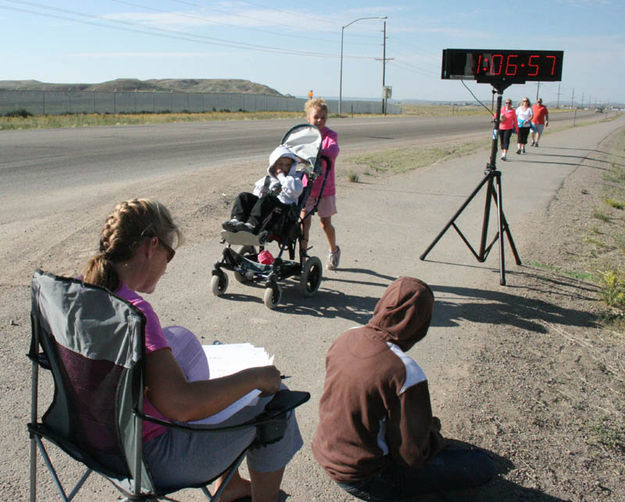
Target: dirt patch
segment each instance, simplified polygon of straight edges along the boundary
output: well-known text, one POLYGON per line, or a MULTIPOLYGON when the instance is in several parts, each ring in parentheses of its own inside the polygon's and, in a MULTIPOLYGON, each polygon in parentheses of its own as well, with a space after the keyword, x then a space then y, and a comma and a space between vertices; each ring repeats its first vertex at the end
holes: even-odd
MULTIPOLYGON (((488 344, 480 351, 463 384, 445 404, 447 434, 486 448, 497 458, 500 474, 496 481, 469 495, 446 496, 444 500, 576 500, 625 500, 625 336, 599 323, 606 307, 599 301, 599 286, 583 278, 591 273, 591 259, 597 254, 588 243, 588 233, 598 224, 592 209, 601 205, 604 195, 602 172, 595 163, 583 162, 574 174, 568 178, 550 205, 548 212, 531 218, 535 230, 522 229, 533 237, 531 245, 519 250, 524 263, 542 265, 526 265, 509 277, 513 287, 507 291, 523 300, 510 303, 507 292, 500 292, 502 309, 491 313, 492 321, 488 329, 488 344)), ((604 158, 615 140, 614 134, 592 157, 604 158)), ((622 226, 607 231, 623 233, 622 226)))
MULTIPOLYGON (((486 448, 497 459, 499 478, 478 491, 442 495, 445 501, 509 501, 526 500, 625 501, 625 420, 625 338, 599 322, 605 308, 599 299, 599 287, 587 278, 597 257, 613 258, 623 252, 616 246, 588 246, 588 236, 603 241, 607 234, 623 235, 623 222, 609 215, 607 221, 596 220, 594 209, 603 205, 606 163, 611 145, 605 142, 592 152, 563 184, 545 212, 544 207, 511 229, 525 245, 518 250, 525 265, 508 267, 508 287, 479 289, 485 300, 462 304, 462 325, 453 333, 486 333, 486 342, 474 355, 465 350, 446 382, 433 379, 433 405, 443 423, 443 434, 486 448)), ((26 453, 13 453, 23 448, 28 396, 24 380, 29 370, 25 357, 28 338, 28 279, 36 265, 60 273, 75 274, 94 250, 102 219, 110 210, 111 202, 139 193, 164 201, 184 226, 188 256, 174 265, 190 289, 197 282, 207 291, 202 279, 218 253, 206 243, 218 241, 219 223, 228 217, 233 198, 257 177, 261 161, 245 162, 216 171, 204 170, 181 177, 166 176, 145 186, 114 186, 98 192, 78 218, 59 213, 53 224, 36 224, 26 219, 24 225, 6 232, 21 250, 0 253, 4 273, 0 290, 5 300, 0 308, 0 330, 7 340, 0 350, 5 366, 2 393, 6 420, 2 437, 6 455, 0 482, 2 498, 24 499, 28 484, 26 453)), ((335 295, 328 304, 314 304, 303 317, 250 309, 252 321, 243 323, 239 310, 244 302, 209 302, 199 307, 186 296, 168 303, 163 295, 156 299, 167 322, 190 322, 192 330, 209 322, 209 333, 239 335, 228 324, 234 324, 248 337, 255 327, 289 321, 289 330, 304 317, 315 329, 315 337, 286 338, 280 352, 282 361, 289 361, 289 353, 307 353, 294 375, 310 375, 310 381, 294 379, 295 385, 312 390, 313 398, 320 394, 323 355, 339 324, 365 323, 378 296, 374 279, 389 280, 390 275, 369 276, 364 286, 353 280, 348 274, 335 274, 324 287, 335 295), (316 308, 322 315, 309 315, 316 308)), ((351 500, 333 484, 314 462, 307 446, 291 468, 285 488, 293 500, 351 500)), ((300 415, 303 430, 314 430, 316 410, 312 403, 300 415)), ((96 491, 106 500, 109 486, 94 480, 89 497, 96 491)), ((359 185, 342 186, 356 198, 367 179, 359 185)), ((270 335, 257 336, 256 345, 271 345, 270 335)), ((345 174, 353 167, 346 154, 340 166, 345 174)), ((367 269, 366 255, 352 267, 367 269)), ((53 493, 48 479, 42 491, 53 493)), ((181 494, 176 500, 194 500, 181 494)), ((174 290, 185 293, 187 285, 174 290)), ((373 253, 366 242, 365 253, 373 253)))

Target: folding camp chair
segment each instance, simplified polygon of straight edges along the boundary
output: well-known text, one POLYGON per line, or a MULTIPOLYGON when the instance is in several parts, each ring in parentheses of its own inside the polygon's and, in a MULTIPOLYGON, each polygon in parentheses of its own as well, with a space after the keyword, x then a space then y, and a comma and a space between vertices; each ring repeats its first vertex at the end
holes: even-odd
MULTIPOLYGON (((153 480, 142 456, 142 429, 144 419, 167 426, 195 430, 199 433, 216 433, 227 430, 256 427, 256 438, 229 468, 227 480, 235 473, 249 448, 279 440, 285 432, 287 412, 310 398, 308 392, 280 391, 259 416, 244 424, 220 428, 167 422, 143 414, 144 365, 144 316, 138 309, 103 288, 83 283, 79 280, 55 276, 38 270, 34 275, 31 292, 32 307, 31 312, 32 334, 29 357, 32 361, 32 388, 31 421, 28 425, 31 446, 30 501, 36 500, 36 467, 38 450, 43 458, 63 500, 69 501, 77 494, 93 470, 108 479, 130 500, 155 499, 189 486, 170 487, 165 491, 158 489, 158 480, 153 480), (50 459, 42 439, 50 441, 87 468, 68 496, 50 459), (38 421, 38 372, 40 367, 50 370, 54 383, 54 396, 48 409, 38 421)), ((209 500, 217 500, 227 482, 212 496, 206 487, 214 478, 192 487, 201 489, 209 500)))

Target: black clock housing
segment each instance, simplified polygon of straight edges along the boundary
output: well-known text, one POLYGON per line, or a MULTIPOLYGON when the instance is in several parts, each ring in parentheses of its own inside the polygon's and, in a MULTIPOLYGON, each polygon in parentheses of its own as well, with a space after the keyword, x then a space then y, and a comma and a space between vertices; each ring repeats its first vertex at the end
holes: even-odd
POLYGON ((563 58, 563 51, 527 50, 459 49, 444 49, 442 56, 442 79, 471 79, 486 83, 503 83, 507 84, 524 83, 528 81, 561 81, 563 58))

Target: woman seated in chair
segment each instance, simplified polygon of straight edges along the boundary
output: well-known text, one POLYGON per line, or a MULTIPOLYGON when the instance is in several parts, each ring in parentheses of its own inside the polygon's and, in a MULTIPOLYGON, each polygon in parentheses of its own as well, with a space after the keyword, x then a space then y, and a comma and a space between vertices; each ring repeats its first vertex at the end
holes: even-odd
MULTIPOLYGON (((181 240, 181 233, 166 207, 157 202, 146 199, 135 199, 118 204, 106 220, 100 236, 99 253, 90 259, 84 272, 85 282, 105 287, 141 310, 146 317, 145 334, 146 352, 145 365, 146 391, 143 411, 148 415, 181 422, 195 421, 215 414, 254 389, 258 389, 266 396, 277 392, 281 386, 280 372, 273 366, 250 368, 226 377, 208 380, 208 365, 199 341, 192 333, 183 328, 162 328, 155 310, 138 293, 152 293, 175 253, 174 249, 181 240)), ((160 487, 199 484, 224 472, 237 456, 255 437, 255 428, 217 433, 191 433, 145 421, 143 430, 144 456, 156 485, 160 487)), ((248 451, 247 459, 251 480, 245 480, 237 473, 227 486, 219 502, 227 502, 251 495, 253 501, 277 501, 285 466, 303 445, 296 419, 291 413, 285 436, 278 442, 248 451)), ((261 412, 269 398, 261 397, 257 405, 244 408, 222 425, 246 422, 261 412)))

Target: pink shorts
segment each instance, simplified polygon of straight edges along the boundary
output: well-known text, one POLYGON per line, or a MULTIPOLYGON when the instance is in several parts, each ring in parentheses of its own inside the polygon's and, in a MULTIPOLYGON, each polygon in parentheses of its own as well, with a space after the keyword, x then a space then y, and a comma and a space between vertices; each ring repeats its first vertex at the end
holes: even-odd
MULTIPOLYGON (((335 198, 335 195, 329 195, 331 196, 322 197, 319 202, 317 214, 322 218, 329 217, 337 213, 335 198)), ((309 197, 306 204, 305 209, 307 212, 312 209, 316 200, 316 197, 309 197)))

